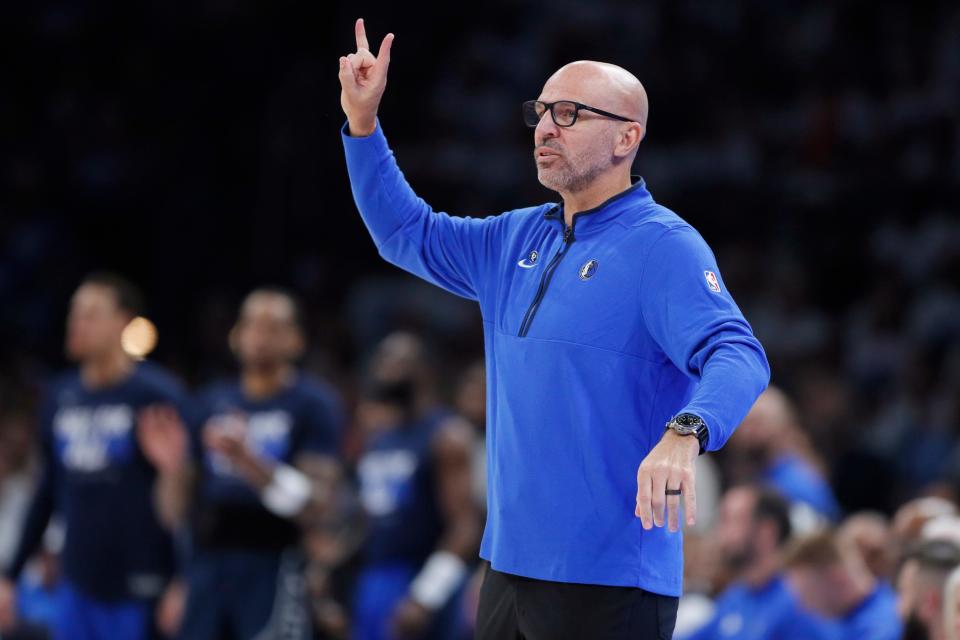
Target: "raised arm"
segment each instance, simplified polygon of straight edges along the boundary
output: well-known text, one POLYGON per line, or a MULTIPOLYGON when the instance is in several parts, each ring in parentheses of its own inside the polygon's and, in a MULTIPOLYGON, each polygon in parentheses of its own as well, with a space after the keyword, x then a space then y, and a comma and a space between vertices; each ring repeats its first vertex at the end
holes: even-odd
POLYGON ((499 234, 503 225, 502 216, 483 218, 458 217, 435 211, 414 192, 399 169, 379 124, 377 113, 386 85, 393 34, 388 34, 383 40, 376 57, 369 50, 363 20, 356 22, 357 52, 340 58, 341 104, 348 120, 342 135, 353 195, 359 211, 381 255, 390 262, 430 282, 469 299, 480 300, 483 296, 484 283, 491 280, 489 269, 500 246, 499 234))

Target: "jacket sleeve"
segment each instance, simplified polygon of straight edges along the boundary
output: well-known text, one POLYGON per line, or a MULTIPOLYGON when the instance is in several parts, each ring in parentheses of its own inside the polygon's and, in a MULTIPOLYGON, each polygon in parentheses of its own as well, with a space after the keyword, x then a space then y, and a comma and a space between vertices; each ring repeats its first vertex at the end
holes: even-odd
POLYGON ((666 230, 650 248, 640 280, 640 307, 647 330, 674 365, 697 382, 691 398, 685 407, 677 407, 676 413, 690 412, 699 416, 707 423, 709 436, 706 449, 714 451, 722 447, 769 383, 770 371, 765 353, 724 284, 712 253, 703 238, 691 227, 684 226, 666 230))
POLYGON ((479 301, 484 289, 484 276, 492 264, 499 247, 499 232, 502 216, 482 218, 458 217, 435 211, 415 194, 400 170, 378 122, 374 133, 365 137, 350 137, 346 124, 341 131, 353 196, 362 218, 383 258, 407 271, 462 297, 479 301))

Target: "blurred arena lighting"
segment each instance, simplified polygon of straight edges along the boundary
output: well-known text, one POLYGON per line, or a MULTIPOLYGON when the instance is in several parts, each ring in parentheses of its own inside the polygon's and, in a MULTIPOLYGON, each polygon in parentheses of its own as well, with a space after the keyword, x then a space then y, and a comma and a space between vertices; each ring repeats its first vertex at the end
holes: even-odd
POLYGON ((130 356, 138 360, 142 360, 154 350, 158 341, 158 332, 154 324, 147 318, 139 316, 131 320, 122 332, 121 343, 123 350, 130 356))

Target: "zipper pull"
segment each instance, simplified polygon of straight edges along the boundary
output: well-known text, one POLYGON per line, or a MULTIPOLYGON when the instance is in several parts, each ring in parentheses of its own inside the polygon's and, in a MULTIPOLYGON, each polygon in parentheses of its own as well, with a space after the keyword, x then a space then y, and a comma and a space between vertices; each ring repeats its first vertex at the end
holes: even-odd
POLYGON ((572 226, 565 226, 563 233, 563 240, 568 243, 572 241, 572 236, 573 230, 572 226))

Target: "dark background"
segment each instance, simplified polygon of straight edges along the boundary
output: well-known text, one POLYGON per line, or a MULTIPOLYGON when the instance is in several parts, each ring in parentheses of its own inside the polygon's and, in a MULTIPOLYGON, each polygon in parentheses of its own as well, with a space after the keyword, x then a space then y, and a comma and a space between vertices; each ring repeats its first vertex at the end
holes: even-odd
POLYGON ((702 1, 413 3, 385 2, 87 2, 7 3, 0 12, 0 37, 6 50, 0 116, 0 394, 4 408, 28 401, 40 380, 62 365, 63 320, 70 294, 85 272, 106 268, 126 274, 145 289, 161 338, 157 358, 197 385, 231 368, 225 337, 243 292, 267 281, 295 288, 308 302, 313 347, 306 366, 332 378, 350 396, 363 355, 386 330, 406 325, 426 332, 447 365, 455 369, 480 353, 479 315, 472 305, 413 281, 379 258, 353 205, 342 156, 337 58, 355 49, 352 20, 364 16, 372 44, 389 30, 397 34, 381 122, 413 187, 436 208, 460 215, 485 215, 556 198, 536 183, 531 132, 521 124, 520 102, 537 96, 546 78, 563 63, 584 58, 616 62, 643 80, 651 100, 649 130, 636 163, 655 197, 695 225, 715 250, 726 281, 769 352, 776 382, 791 393, 847 507, 891 507, 905 497, 947 482, 960 466, 960 222, 960 9, 956 3, 702 1))

